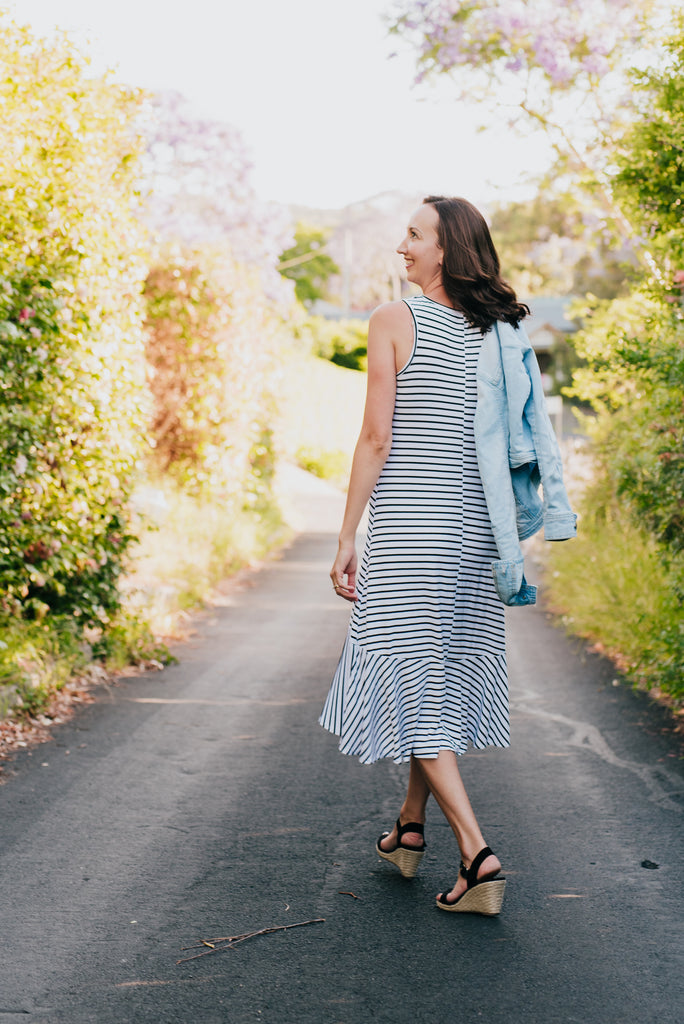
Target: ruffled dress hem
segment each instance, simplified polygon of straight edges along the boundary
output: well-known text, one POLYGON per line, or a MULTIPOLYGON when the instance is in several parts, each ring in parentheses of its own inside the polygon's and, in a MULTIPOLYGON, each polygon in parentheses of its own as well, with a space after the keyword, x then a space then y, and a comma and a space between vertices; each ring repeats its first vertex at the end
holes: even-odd
POLYGON ((504 748, 510 745, 505 654, 480 653, 452 659, 390 657, 385 653, 363 649, 348 636, 345 643, 319 722, 326 729, 340 738, 339 748, 342 753, 358 757, 365 765, 389 757, 396 763, 407 763, 412 756, 435 758, 444 749, 463 755, 469 748, 482 749, 491 746, 504 748))

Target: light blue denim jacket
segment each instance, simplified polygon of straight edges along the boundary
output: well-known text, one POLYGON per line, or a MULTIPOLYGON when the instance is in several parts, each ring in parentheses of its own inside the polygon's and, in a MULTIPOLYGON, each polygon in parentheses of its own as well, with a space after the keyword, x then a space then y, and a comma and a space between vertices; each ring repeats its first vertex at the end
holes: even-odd
POLYGON ((499 322, 484 336, 477 369, 478 399, 474 425, 478 464, 499 557, 492 565, 496 591, 505 605, 535 604, 537 589, 526 582, 520 541, 529 538, 543 527, 545 540, 553 541, 566 540, 576 535, 576 516, 570 507, 563 480, 560 450, 546 410, 541 376, 535 353, 523 327, 499 322), (537 493, 541 482, 543 498, 537 493))

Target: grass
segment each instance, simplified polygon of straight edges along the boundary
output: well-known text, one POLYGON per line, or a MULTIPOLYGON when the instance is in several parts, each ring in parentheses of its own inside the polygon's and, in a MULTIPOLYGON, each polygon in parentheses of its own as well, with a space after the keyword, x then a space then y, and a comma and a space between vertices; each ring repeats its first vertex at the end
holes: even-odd
POLYGON ((587 639, 613 660, 622 673, 637 686, 671 697, 677 704, 684 699, 684 613, 655 543, 649 536, 635 527, 626 510, 616 502, 604 503, 599 487, 590 487, 584 498, 577 539, 566 544, 546 545, 546 596, 552 611, 559 615, 568 631, 587 639))
POLYGON ((168 485, 158 488, 164 497, 166 510, 159 518, 158 525, 144 532, 129 573, 124 582, 125 606, 130 615, 147 620, 153 633, 168 636, 174 634, 180 614, 206 603, 219 582, 262 557, 271 549, 288 538, 289 532, 275 503, 266 504, 257 511, 234 507, 222 502, 196 498, 168 485))

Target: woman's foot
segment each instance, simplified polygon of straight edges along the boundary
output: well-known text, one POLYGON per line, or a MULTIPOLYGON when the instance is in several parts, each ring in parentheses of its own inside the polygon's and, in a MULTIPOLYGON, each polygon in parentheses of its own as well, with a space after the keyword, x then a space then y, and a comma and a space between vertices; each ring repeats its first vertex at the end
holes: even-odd
MULTIPOLYGON (((454 904, 466 891, 469 887, 468 883, 467 872, 471 868, 472 860, 467 861, 462 860, 457 880, 453 888, 448 893, 439 893, 437 897, 438 902, 445 904, 454 904)), ((476 873, 476 882, 474 878, 470 886, 493 879, 501 870, 501 864, 496 856, 490 850, 488 854, 479 864, 476 873)))
POLYGON ((408 821, 403 825, 399 819, 392 831, 381 835, 376 844, 376 852, 381 858, 394 864, 405 878, 413 878, 424 854, 425 844, 423 837, 423 823, 408 821))
MULTIPOLYGON (((407 821, 403 824, 400 817, 390 833, 385 833, 378 842, 379 848, 384 852, 393 852, 397 847, 399 843, 399 828, 407 824, 417 824, 419 823, 407 821)), ((401 844, 406 847, 413 847, 420 851, 424 849, 425 843, 421 824, 421 831, 402 831, 401 844)))

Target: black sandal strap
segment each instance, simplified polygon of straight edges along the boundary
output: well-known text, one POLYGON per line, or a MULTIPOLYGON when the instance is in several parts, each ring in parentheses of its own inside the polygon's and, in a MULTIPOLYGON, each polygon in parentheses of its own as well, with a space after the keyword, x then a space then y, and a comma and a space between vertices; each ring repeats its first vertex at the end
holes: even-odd
POLYGON ((480 851, 473 860, 470 866, 465 872, 465 877, 467 881, 467 887, 471 888, 478 883, 477 875, 480 867, 486 858, 492 855, 491 849, 487 846, 480 851))
POLYGON ((455 904, 459 902, 462 897, 461 895, 454 900, 448 900, 447 897, 451 889, 445 886, 437 898, 437 902, 445 906, 450 907, 454 906, 455 904))
POLYGON ((421 852, 426 848, 426 844, 424 840, 421 846, 403 844, 402 839, 406 833, 416 833, 424 837, 424 825, 416 822, 410 822, 402 826, 397 818, 396 828, 397 826, 397 845, 409 850, 416 852, 421 852))
POLYGON ((424 835, 424 825, 416 822, 410 822, 402 826, 398 818, 397 823, 398 837, 399 841, 407 832, 411 832, 419 834, 422 836, 424 835))

